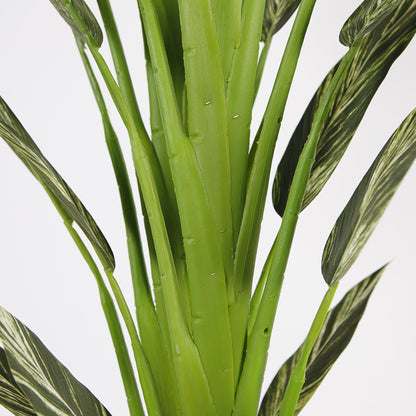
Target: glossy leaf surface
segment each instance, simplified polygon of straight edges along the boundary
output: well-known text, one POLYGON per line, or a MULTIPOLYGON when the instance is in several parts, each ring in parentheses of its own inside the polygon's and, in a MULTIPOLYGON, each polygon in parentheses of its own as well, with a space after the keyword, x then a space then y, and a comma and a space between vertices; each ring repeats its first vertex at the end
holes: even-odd
POLYGON ((281 29, 284 25, 290 18, 300 4, 300 0, 266 0, 265 10, 263 23, 262 34, 261 40, 265 42, 281 29))
POLYGON ((66 21, 73 31, 83 39, 84 39, 83 30, 75 21, 68 10, 68 4, 72 4, 82 20, 82 22, 98 46, 101 46, 103 39, 103 35, 100 27, 97 21, 92 12, 86 3, 82 0, 49 0, 65 21, 66 21))
MULTIPOLYGON (((321 130, 316 155, 302 205, 302 210, 316 197, 330 177, 344 154, 370 103, 379 86, 384 79, 393 63, 409 43, 416 31, 416 0, 404 0, 395 12, 393 17, 385 27, 377 28, 364 38, 335 99, 321 130)), ((280 162, 277 170, 273 188, 273 198, 274 206, 279 215, 283 215, 289 191, 300 154, 308 136, 314 116, 336 70, 336 65, 329 73, 313 97, 294 133, 280 162)))
POLYGON ((92 217, 71 189, 43 155, 40 150, 10 109, 0 96, 0 135, 27 167, 49 192, 55 197, 63 211, 73 220, 78 224, 90 241, 96 250, 109 266, 114 270, 115 266, 115 262, 113 254, 105 238, 92 217))
POLYGON ((379 25, 385 24, 388 20, 392 11, 394 11, 402 0, 365 0, 354 12, 346 22, 343 27, 340 33, 340 42, 346 46, 350 46, 359 39, 379 25))
POLYGON ((355 191, 353 195, 337 220, 327 241, 322 258, 322 271, 326 282, 331 285, 340 280, 352 265, 367 241, 401 181, 416 157, 416 108, 405 120, 395 132, 380 152, 355 191))
POLYGON ((24 394, 14 380, 8 364, 5 351, 0 347, 0 404, 16 416, 37 416, 32 406, 24 394))
POLYGON ((111 416, 104 407, 92 394, 88 389, 75 379, 69 371, 53 356, 35 334, 0 306, 0 340, 3 344, 11 373, 16 383, 30 401, 38 416, 111 416))
MULTIPOLYGON (((296 408, 295 416, 301 411, 310 399, 335 362, 349 343, 365 310, 369 298, 384 270, 383 267, 353 287, 335 307, 329 311, 322 328, 309 357, 306 369, 305 382, 302 388, 296 408)), ((260 406, 259 416, 278 416, 280 411, 284 396, 290 377, 293 372, 302 353, 303 343, 299 348, 282 366, 269 387, 260 406)))

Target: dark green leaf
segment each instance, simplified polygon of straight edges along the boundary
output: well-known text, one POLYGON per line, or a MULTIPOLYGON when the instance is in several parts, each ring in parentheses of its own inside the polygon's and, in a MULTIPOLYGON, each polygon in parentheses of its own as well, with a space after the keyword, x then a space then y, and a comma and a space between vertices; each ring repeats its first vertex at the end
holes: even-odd
POLYGON ((53 356, 35 334, 0 306, 0 339, 4 347, 9 367, 14 380, 30 401, 37 414, 44 416, 111 416, 105 408, 92 394, 88 389, 75 379, 69 371, 53 356))
POLYGON ((101 46, 103 39, 103 35, 100 27, 96 19, 87 4, 82 0, 49 0, 57 10, 64 20, 65 20, 75 33, 85 40, 83 33, 84 29, 86 29, 98 46, 101 46), (68 10, 68 5, 72 5, 78 14, 85 28, 81 27, 74 19, 70 12, 68 10))
POLYGON ((261 40, 265 42, 270 38, 278 31, 282 28, 292 15, 300 4, 300 0, 266 0, 261 40))
POLYGON ((8 364, 5 352, 1 347, 0 350, 0 405, 3 406, 16 416, 37 416, 32 406, 24 394, 14 380, 8 364))
POLYGON ((115 262, 113 254, 105 238, 92 217, 71 189, 44 156, 26 131, 0 96, 0 135, 34 175, 42 184, 56 199, 64 212, 79 225, 94 247, 110 268, 115 269, 115 262))
POLYGON ((359 39, 380 25, 386 24, 391 14, 403 0, 365 0, 354 12, 346 22, 343 27, 340 33, 340 42, 346 46, 350 46, 359 39))
POLYGON ((367 241, 401 181, 416 157, 416 108, 405 120, 395 132, 380 152, 339 217, 327 241, 322 258, 322 271, 326 282, 331 286, 343 277, 355 260, 367 241))
MULTIPOLYGON (((295 416, 301 411, 310 399, 335 362, 348 345, 365 310, 369 298, 384 270, 383 267, 353 287, 335 307, 329 311, 316 342, 309 357, 306 369, 305 382, 302 388, 296 408, 295 416)), ((280 411, 284 396, 290 377, 294 370, 301 355, 303 343, 299 348, 282 366, 269 387, 263 399, 258 416, 278 416, 280 411)))
MULTIPOLYGON (((317 151, 305 194, 302 208, 304 208, 313 200, 323 187, 335 169, 346 150, 370 102, 394 61, 406 47, 412 38, 416 30, 416 0, 404 0, 385 27, 377 28, 364 38, 351 65, 322 127, 318 144, 317 151)), ((293 135, 278 167, 273 188, 273 200, 276 211, 282 216, 285 208, 288 195, 297 163, 304 144, 310 131, 314 115, 335 72, 336 66, 329 73, 316 93, 305 112, 293 135)))

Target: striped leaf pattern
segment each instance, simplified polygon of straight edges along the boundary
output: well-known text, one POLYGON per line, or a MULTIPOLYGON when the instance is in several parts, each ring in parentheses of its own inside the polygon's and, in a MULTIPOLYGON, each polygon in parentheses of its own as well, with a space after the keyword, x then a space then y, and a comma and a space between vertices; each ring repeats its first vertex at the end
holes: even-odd
POLYGON ((340 42, 346 46, 352 46, 352 44, 378 26, 386 23, 390 17, 390 15, 397 7, 401 2, 401 0, 365 0, 354 12, 346 22, 340 32, 340 42))
POLYGON ((5 351, 0 347, 0 404, 16 416, 37 416, 32 406, 24 394, 14 380, 8 364, 5 351))
MULTIPOLYGON (((350 67, 322 127, 315 158, 303 201, 302 209, 306 207, 318 194, 332 174, 346 150, 372 98, 395 60, 407 46, 416 31, 416 0, 404 0, 394 13, 386 27, 377 28, 364 38, 350 67)), ((310 130, 315 113, 330 82, 336 70, 336 66, 329 73, 313 97, 295 131, 281 160, 278 167, 273 187, 273 200, 274 206, 279 215, 283 215, 294 172, 301 152, 310 130)))
POLYGON ((103 34, 97 21, 87 4, 82 0, 50 0, 51 3, 74 32, 84 40, 83 29, 75 21, 68 10, 68 4, 72 5, 82 20, 82 22, 94 40, 98 47, 102 45, 103 39, 103 34))
POLYGON ((0 135, 34 175, 50 193, 54 196, 65 213, 74 221, 79 225, 96 250, 104 260, 109 267, 114 270, 115 266, 115 261, 112 251, 105 238, 92 217, 71 189, 44 156, 10 109, 0 96, 0 135))
POLYGON ((265 10, 263 23, 261 40, 265 42, 269 39, 282 28, 292 15, 300 4, 300 0, 266 0, 265 10))
POLYGON ((416 157, 416 108, 410 114, 395 132, 380 152, 370 168, 367 172, 339 217, 326 243, 322 260, 322 271, 327 285, 332 285, 341 279, 352 265, 367 241, 401 181, 416 157))
POLYGON ((52 355, 34 333, 0 306, 0 340, 3 344, 6 354, 8 364, 14 380, 29 400, 38 416, 111 416, 105 408, 91 393, 87 388, 77 381, 67 369, 52 355))
MULTIPOLYGON (((309 357, 306 370, 305 379, 296 407, 295 416, 301 411, 310 399, 333 365, 349 343, 365 310, 369 298, 384 270, 383 267, 353 287, 335 307, 329 311, 322 328, 309 357)), ((284 396, 290 377, 294 370, 301 355, 303 343, 296 352, 283 364, 268 389, 263 399, 258 416, 279 416, 284 396)))

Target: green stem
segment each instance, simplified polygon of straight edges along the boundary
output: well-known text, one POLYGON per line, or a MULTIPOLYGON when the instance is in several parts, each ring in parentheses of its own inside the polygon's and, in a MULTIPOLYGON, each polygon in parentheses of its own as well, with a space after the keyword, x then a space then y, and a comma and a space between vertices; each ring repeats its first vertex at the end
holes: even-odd
POLYGON ((273 37, 269 37, 265 42, 261 52, 259 60, 257 66, 256 76, 255 83, 255 89, 254 96, 256 97, 262 78, 264 70, 265 65, 270 47, 272 42, 273 37))
POLYGON ((307 362, 313 347, 324 323, 326 317, 333 298, 335 294, 339 281, 334 286, 330 287, 326 293, 323 299, 313 322, 310 330, 304 343, 300 358, 290 378, 284 397, 279 415, 282 416, 292 416, 295 414, 296 406, 302 387, 305 381, 305 377, 307 362))

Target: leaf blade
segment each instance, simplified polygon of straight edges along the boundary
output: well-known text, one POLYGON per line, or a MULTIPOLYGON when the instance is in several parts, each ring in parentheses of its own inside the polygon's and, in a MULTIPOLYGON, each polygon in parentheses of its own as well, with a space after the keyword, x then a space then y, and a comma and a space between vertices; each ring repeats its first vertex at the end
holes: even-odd
MULTIPOLYGON (((368 301, 386 266, 384 266, 363 280, 352 288, 335 307, 330 310, 309 357, 305 377, 305 383, 302 388, 296 408, 295 415, 300 412, 310 399, 333 365, 350 341, 365 310, 368 301)), ((263 399, 258 416, 278 416, 290 377, 296 366, 302 352, 303 343, 298 349, 281 367, 268 389, 263 399)))
POLYGON ((2 98, 0 96, 0 135, 27 167, 42 184, 55 198, 65 213, 74 221, 79 225, 96 250, 113 271, 115 267, 115 260, 111 249, 107 241, 90 214, 72 190, 44 156, 40 150, 2 98))
POLYGON ((358 256, 367 241, 401 181, 416 157, 416 109, 409 114, 382 149, 362 180, 336 222, 326 243, 322 259, 322 272, 327 283, 332 285, 343 277, 358 256))

